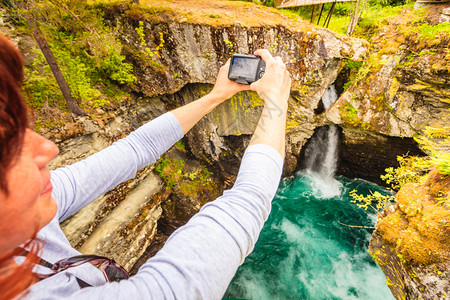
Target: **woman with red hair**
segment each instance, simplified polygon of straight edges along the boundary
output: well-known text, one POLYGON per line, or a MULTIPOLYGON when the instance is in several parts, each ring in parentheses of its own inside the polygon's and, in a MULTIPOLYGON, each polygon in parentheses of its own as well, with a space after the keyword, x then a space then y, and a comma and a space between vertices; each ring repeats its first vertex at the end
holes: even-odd
POLYGON ((249 85, 238 84, 227 79, 229 61, 220 69, 216 83, 211 93, 195 101, 164 114, 139 128, 127 137, 78 163, 50 172, 45 166, 58 152, 56 145, 28 128, 27 109, 20 92, 23 75, 23 58, 8 39, 0 34, 0 214, 0 299, 25 298, 33 299, 50 298, 90 298, 136 299, 140 298, 221 299, 238 267, 252 250, 270 210, 271 203, 280 179, 284 154, 286 112, 290 89, 290 77, 280 57, 273 57, 266 49, 254 52, 266 62, 266 71, 263 78, 249 85), (261 118, 243 158, 235 185, 222 196, 206 205, 184 226, 175 231, 160 251, 140 268, 136 275, 130 278, 124 269, 108 258, 91 255, 83 255, 71 247, 59 226, 60 222, 88 204, 100 195, 124 181, 134 177, 138 169, 154 162, 204 116, 218 105, 238 92, 250 89, 256 91, 265 102, 261 118))

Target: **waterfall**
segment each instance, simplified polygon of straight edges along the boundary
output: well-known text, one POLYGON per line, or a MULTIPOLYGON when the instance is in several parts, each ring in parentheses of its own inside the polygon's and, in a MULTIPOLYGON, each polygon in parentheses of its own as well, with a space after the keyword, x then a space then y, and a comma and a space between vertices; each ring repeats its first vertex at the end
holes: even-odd
MULTIPOLYGON (((316 186, 323 198, 328 198, 339 194, 341 185, 334 177, 337 165, 337 147, 339 139, 339 133, 336 125, 319 127, 311 138, 306 147, 305 154, 305 161, 306 171, 313 177, 316 182, 316 186)), ((336 100, 338 96, 334 85, 330 85, 324 94, 321 100, 325 109, 329 108, 336 100)))

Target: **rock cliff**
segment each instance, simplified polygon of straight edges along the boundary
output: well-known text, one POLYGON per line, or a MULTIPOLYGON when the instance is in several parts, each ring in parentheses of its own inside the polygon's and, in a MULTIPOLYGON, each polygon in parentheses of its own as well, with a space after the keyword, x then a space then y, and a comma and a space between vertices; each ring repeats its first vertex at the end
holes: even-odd
MULTIPOLYGON (((363 40, 345 38, 302 22, 289 20, 275 12, 249 4, 237 8, 223 2, 220 7, 210 7, 207 14, 200 16, 195 12, 199 7, 145 7, 126 4, 109 5, 102 8, 105 12, 105 23, 118 28, 118 34, 124 45, 128 60, 132 62, 139 81, 131 89, 143 99, 143 103, 122 106, 115 116, 100 120, 87 119, 81 122, 83 131, 103 141, 111 141, 122 136, 144 122, 170 109, 197 99, 210 90, 220 66, 234 53, 249 53, 259 48, 268 48, 286 62, 293 79, 287 128, 287 152, 285 176, 297 169, 302 147, 318 126, 334 123, 341 126, 342 132, 340 173, 352 177, 361 177, 377 182, 386 167, 394 165, 397 154, 421 154, 412 139, 427 124, 442 117, 448 108, 446 95, 448 70, 443 63, 437 73, 430 64, 445 56, 442 51, 413 56, 417 63, 404 65, 403 61, 411 59, 411 53, 399 43, 387 52, 377 40, 389 41, 382 34, 372 42, 372 47, 363 40), (367 55, 368 59, 362 66, 352 84, 332 107, 324 113, 320 101, 326 88, 334 82, 342 93, 344 82, 351 80, 349 62, 362 61, 367 55), (242 11, 266 16, 262 24, 242 16, 242 11)), ((242 154, 256 125, 263 104, 255 93, 247 92, 233 97, 204 118, 184 139, 186 151, 169 154, 170 168, 176 168, 176 159, 189 160, 196 166, 201 162, 215 173, 224 184, 215 183, 215 194, 234 181, 242 154)), ((153 193, 151 205, 147 205, 147 218, 142 218, 141 209, 136 210, 134 221, 125 222, 118 229, 110 227, 109 231, 102 231, 102 223, 108 223, 109 210, 104 207, 102 220, 87 221, 71 241, 87 251, 97 251, 95 245, 118 243, 126 236, 145 237, 151 244, 146 253, 142 252, 148 244, 129 248, 141 251, 99 253, 112 256, 130 267, 138 256, 141 262, 153 254, 176 227, 183 224, 196 210, 176 211, 176 207, 200 207, 203 200, 191 195, 180 196, 178 185, 174 189, 164 189, 153 193), (132 224, 151 224, 134 228, 132 224), (96 231, 104 232, 101 237, 96 231)), ((101 199, 98 203, 119 203, 128 197, 125 191, 120 201, 101 199)), ((75 225, 76 216, 65 225, 66 231, 82 225, 75 225)), ((131 192, 138 183, 128 183, 126 190, 131 192)), ((148 170, 141 174, 142 179, 150 174, 148 170)), ((96 142, 102 146, 108 143, 96 142)))
MULTIPOLYGON (((172 106, 177 106, 196 99, 208 91, 210 87, 196 83, 213 84, 219 68, 234 53, 251 53, 259 48, 266 48, 283 58, 293 78, 292 97, 290 101, 290 111, 288 125, 288 152, 290 158, 287 165, 288 173, 295 169, 301 147, 312 134, 318 122, 314 112, 326 88, 335 81, 345 60, 361 60, 368 47, 367 43, 363 40, 345 38, 306 23, 290 20, 275 11, 246 3, 234 4, 226 1, 208 5, 209 13, 201 18, 189 18, 200 7, 182 7, 174 4, 169 7, 139 7, 123 4, 104 7, 106 21, 111 27, 120 24, 119 36, 127 46, 127 56, 133 63, 139 82, 133 87, 135 91, 150 96, 177 92, 189 83, 197 84, 183 89, 172 106), (255 23, 254 18, 262 20, 255 23)), ((255 93, 242 93, 224 104, 205 118, 193 131, 188 134, 189 146, 196 157, 209 161, 220 161, 220 157, 228 157, 237 149, 231 149, 228 139, 248 135, 242 140, 247 140, 254 130, 263 104, 255 93)))
POLYGON ((390 150, 399 147, 407 147, 410 155, 421 155, 421 151, 413 147, 414 142, 411 138, 422 134, 422 130, 427 126, 442 126, 444 119, 448 117, 450 108, 449 67, 450 57, 448 53, 449 36, 448 31, 448 23, 438 25, 436 20, 429 20, 430 13, 426 9, 414 12, 404 10, 398 17, 386 21, 374 34, 370 41, 371 45, 364 63, 360 66, 350 65, 348 72, 353 74, 347 88, 336 102, 325 114, 328 120, 343 127, 343 149, 348 150, 340 152, 341 164, 341 173, 351 177, 365 177, 359 170, 369 168, 378 174, 384 173, 384 167, 375 165, 377 161, 384 165, 386 160, 391 160, 396 155, 390 150), (379 151, 370 151, 370 147, 374 145, 379 151), (357 163, 361 168, 354 168, 357 163))

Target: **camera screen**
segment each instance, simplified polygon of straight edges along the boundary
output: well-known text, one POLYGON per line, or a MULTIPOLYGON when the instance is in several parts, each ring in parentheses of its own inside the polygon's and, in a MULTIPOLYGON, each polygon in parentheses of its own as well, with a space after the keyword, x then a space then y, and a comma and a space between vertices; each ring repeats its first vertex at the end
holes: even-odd
POLYGON ((259 62, 259 60, 257 59, 245 58, 239 57, 235 57, 232 62, 230 76, 236 77, 255 78, 259 62))

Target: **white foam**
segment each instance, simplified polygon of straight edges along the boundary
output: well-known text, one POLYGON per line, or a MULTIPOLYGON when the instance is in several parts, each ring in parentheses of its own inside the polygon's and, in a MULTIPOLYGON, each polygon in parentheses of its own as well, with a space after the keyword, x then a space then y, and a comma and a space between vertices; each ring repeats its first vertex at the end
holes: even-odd
POLYGON ((309 180, 308 184, 309 184, 310 189, 316 198, 323 199, 327 199, 331 198, 338 197, 342 194, 342 190, 343 186, 342 183, 333 177, 329 176, 324 176, 323 174, 315 172, 310 170, 302 171, 298 173, 297 172, 297 176, 301 175, 306 176, 309 180))
POLYGON ((337 92, 335 88, 334 84, 333 84, 329 86, 322 97, 322 102, 324 106, 325 109, 327 109, 336 101, 338 97, 337 92))

